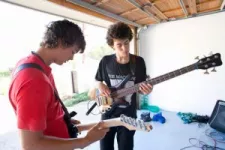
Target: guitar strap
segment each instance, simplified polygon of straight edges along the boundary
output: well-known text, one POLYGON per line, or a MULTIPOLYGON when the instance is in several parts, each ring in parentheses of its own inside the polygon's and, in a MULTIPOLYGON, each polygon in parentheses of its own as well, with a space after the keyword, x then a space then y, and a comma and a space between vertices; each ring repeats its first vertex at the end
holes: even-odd
MULTIPOLYGON (((57 91, 53 86, 53 84, 52 86, 49 80, 49 83, 52 87, 54 89, 54 93, 56 100, 58 100, 60 103, 65 114, 64 116, 64 120, 67 126, 68 130, 69 133, 71 138, 76 138, 78 133, 78 129, 71 123, 70 119, 76 115, 77 113, 74 111, 73 110, 70 114, 60 98, 57 91)), ((42 67, 35 63, 26 63, 24 64, 20 64, 22 65, 18 66, 14 72, 14 75, 20 71, 27 68, 34 68, 39 70, 45 74, 43 75, 46 75, 47 76, 42 67)))
POLYGON ((133 77, 135 77, 136 69, 136 60, 134 55, 129 55, 131 56, 130 61, 130 70, 133 77))

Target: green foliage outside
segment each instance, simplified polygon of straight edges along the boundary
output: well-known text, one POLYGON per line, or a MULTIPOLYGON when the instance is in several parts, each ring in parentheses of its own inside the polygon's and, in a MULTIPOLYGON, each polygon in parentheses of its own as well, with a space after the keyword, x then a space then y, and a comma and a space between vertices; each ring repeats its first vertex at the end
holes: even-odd
POLYGON ((90 51, 88 54, 89 57, 96 60, 100 60, 103 56, 107 55, 112 54, 114 53, 113 49, 106 44, 105 45, 99 46, 90 51))
POLYGON ((73 98, 69 98, 63 101, 64 105, 67 107, 69 107, 74 106, 74 105, 79 103, 85 101, 89 100, 88 93, 89 92, 82 92, 84 93, 75 94, 71 97, 73 98))
POLYGON ((0 77, 9 77, 10 75, 10 71, 0 71, 0 77))
POLYGON ((7 95, 8 94, 8 90, 10 82, 10 71, 9 70, 7 71, 0 71, 0 95, 7 95))

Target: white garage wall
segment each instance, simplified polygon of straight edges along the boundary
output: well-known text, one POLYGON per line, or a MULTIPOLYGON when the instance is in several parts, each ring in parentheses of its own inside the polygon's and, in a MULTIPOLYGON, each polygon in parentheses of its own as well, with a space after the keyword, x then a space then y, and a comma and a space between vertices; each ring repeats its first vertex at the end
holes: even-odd
MULTIPOLYGON (((193 59, 197 56, 203 57, 203 55, 209 56, 210 50, 214 53, 221 53, 222 57, 222 61, 225 61, 225 12, 177 21, 150 26, 145 31, 140 33, 140 55, 143 56, 146 62, 148 74, 153 78, 163 74, 183 67, 192 64, 198 60, 193 59)), ((171 111, 175 111, 190 112, 202 114, 210 114, 218 98, 225 100, 225 65, 223 65, 215 69, 218 71, 205 76, 204 70, 197 70, 164 82, 159 84, 155 85, 154 90, 149 97, 150 104, 158 105, 160 108, 171 111)))

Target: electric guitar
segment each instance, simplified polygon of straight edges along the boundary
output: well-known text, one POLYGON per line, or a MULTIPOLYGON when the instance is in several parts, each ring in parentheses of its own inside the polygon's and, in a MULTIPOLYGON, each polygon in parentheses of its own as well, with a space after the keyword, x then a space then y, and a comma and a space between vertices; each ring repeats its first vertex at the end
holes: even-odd
MULTIPOLYGON (((114 127, 119 126, 123 126, 127 128, 129 130, 134 130, 148 132, 152 130, 153 129, 151 125, 150 124, 145 122, 142 120, 132 118, 122 114, 121 113, 120 117, 115 118, 111 119, 103 120, 103 124, 102 128, 114 127)), ((85 131, 83 130, 88 130, 93 127, 97 123, 89 123, 91 124, 86 124, 76 125, 78 132, 85 131)))
MULTIPOLYGON (((119 85, 119 86, 114 87, 110 87, 111 92, 110 97, 108 97, 101 95, 97 95, 97 97, 95 97, 95 102, 92 106, 87 112, 86 115, 87 115, 98 105, 100 112, 105 114, 108 115, 112 114, 115 109, 118 105, 123 105, 125 106, 130 105, 122 98, 125 96, 139 91, 139 83, 127 88, 123 88, 124 83, 130 79, 131 75, 128 75, 119 85)), ((219 52, 208 57, 203 57, 205 58, 199 59, 197 56, 198 61, 195 63, 185 67, 176 70, 157 77, 143 82, 151 84, 153 86, 162 82, 176 77, 195 70, 200 69, 206 70, 205 74, 209 74, 207 70, 208 69, 213 67, 212 72, 216 72, 215 67, 218 66, 222 66, 221 55, 219 52)))

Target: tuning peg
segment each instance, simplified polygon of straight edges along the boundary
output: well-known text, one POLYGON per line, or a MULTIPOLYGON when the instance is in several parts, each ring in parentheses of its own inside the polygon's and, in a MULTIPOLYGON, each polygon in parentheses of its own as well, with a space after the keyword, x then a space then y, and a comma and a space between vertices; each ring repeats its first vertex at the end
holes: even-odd
POLYGON ((203 73, 205 74, 209 74, 209 72, 207 70, 203 73))
POLYGON ((194 58, 198 60, 199 60, 199 56, 198 56, 196 57, 194 58))
POLYGON ((217 72, 215 68, 215 67, 210 71, 213 72, 217 72))

